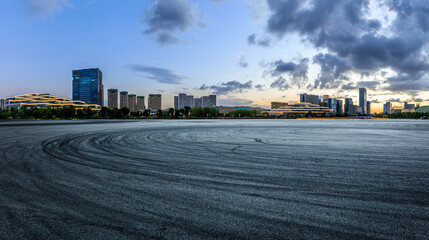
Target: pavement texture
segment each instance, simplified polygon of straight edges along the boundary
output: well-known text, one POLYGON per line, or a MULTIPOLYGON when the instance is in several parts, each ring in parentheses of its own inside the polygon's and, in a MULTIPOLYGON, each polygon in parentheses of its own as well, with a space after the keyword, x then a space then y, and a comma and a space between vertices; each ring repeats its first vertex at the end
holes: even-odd
POLYGON ((144 121, 40 121, 0 122, 0 239, 429 239, 429 121, 336 120, 148 120, 144 121))

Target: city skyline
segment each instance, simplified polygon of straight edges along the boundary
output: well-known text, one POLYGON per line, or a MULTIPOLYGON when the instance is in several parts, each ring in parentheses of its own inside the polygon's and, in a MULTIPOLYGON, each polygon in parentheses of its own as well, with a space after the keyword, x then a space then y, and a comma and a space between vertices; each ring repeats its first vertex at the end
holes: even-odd
POLYGON ((372 102, 371 112, 382 112, 384 102, 390 101, 394 106, 402 106, 404 102, 428 105, 429 93, 427 49, 429 36, 424 26, 423 1, 411 1, 408 8, 404 5, 394 5, 392 1, 371 1, 353 4, 349 1, 333 2, 330 9, 323 11, 325 7, 312 1, 281 1, 206 1, 202 2, 186 0, 150 1, 129 1, 125 4, 101 1, 83 2, 69 0, 55 1, 33 0, 20 2, 14 1, 1 1, 0 6, 1 29, 8 34, 0 42, 0 47, 3 53, 0 59, 1 83, 0 98, 33 92, 50 93, 56 96, 72 98, 71 70, 75 69, 100 68, 103 72, 104 104, 107 105, 107 89, 133 90, 133 94, 146 97, 150 94, 159 93, 163 95, 162 107, 167 108, 174 105, 173 96, 183 92, 196 96, 216 94, 219 105, 245 105, 269 107, 271 102, 299 102, 299 94, 329 95, 338 99, 353 98, 356 105, 360 86, 368 88, 368 100, 372 102), (351 37, 342 43, 340 32, 332 32, 330 28, 341 29, 351 37), (307 22, 299 17, 306 14, 309 20, 319 16, 320 24, 307 22), (277 9, 290 9, 289 18, 277 9), (350 9, 353 14, 347 12, 340 14, 338 9, 350 9), (168 21, 173 15, 179 17, 172 22, 168 21), (320 32, 327 33, 322 40, 320 32), (302 10, 311 5, 307 12, 302 10), (308 25, 299 25, 299 21, 308 25))

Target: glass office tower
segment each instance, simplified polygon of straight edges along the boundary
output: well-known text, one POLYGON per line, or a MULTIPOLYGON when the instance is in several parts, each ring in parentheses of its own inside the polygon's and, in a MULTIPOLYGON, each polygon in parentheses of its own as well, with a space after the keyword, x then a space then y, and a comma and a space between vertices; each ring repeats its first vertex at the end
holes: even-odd
POLYGON ((102 80, 102 72, 98 68, 94 68, 90 69, 72 70, 73 78, 73 100, 79 100, 84 102, 88 104, 97 104, 103 107, 104 103, 104 98, 102 80))
POLYGON ((362 109, 362 113, 366 114, 367 112, 367 89, 365 88, 359 88, 359 105, 362 109))

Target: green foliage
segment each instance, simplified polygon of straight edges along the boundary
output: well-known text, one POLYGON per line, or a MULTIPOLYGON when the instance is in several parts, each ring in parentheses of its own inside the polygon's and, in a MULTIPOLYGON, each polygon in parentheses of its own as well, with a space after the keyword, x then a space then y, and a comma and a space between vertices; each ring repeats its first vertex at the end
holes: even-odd
MULTIPOLYGON (((195 108, 191 108, 189 112, 189 115, 193 117, 218 117, 220 114, 217 108, 209 107, 193 107, 195 108)), ((185 112, 186 114, 186 111, 185 112)))
POLYGON ((255 117, 258 113, 258 111, 254 110, 237 110, 235 111, 231 111, 229 114, 230 116, 235 117, 255 117))

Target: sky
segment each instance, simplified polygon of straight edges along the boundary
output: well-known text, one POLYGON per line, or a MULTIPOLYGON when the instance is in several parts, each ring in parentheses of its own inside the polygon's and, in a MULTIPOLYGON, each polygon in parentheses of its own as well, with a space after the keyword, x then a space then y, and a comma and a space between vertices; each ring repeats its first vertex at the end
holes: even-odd
POLYGON ((218 105, 240 105, 269 107, 271 101, 289 102, 298 101, 301 93, 328 95, 339 98, 352 97, 357 105, 359 87, 368 87, 368 100, 372 101, 372 112, 381 112, 383 102, 390 101, 396 106, 401 106, 404 101, 429 106, 429 3, 425 0, 175 0, 134 0, 120 1, 98 0, 1 0, 0 5, 0 84, 0 98, 27 93, 48 93, 61 97, 71 97, 72 85, 72 70, 98 67, 103 73, 103 82, 105 90, 113 88, 144 96, 154 93, 163 94, 162 106, 166 108, 173 106, 173 96, 179 93, 187 93, 197 97, 212 94, 218 94, 218 105))

